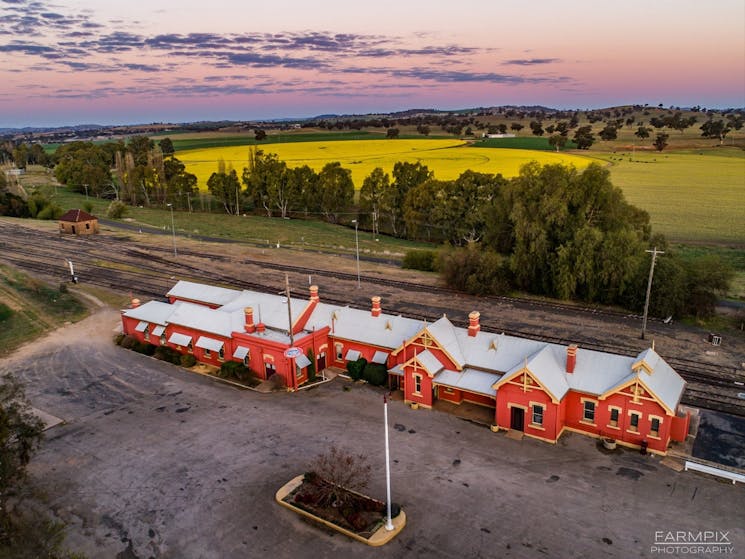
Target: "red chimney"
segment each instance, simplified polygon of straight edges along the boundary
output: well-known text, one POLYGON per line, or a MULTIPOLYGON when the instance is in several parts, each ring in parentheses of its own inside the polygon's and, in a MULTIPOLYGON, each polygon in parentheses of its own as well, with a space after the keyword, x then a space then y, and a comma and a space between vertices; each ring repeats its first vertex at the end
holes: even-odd
POLYGON ((130 308, 136 308, 140 306, 140 300, 136 298, 132 298, 130 304, 130 308))
POLYGON ((264 323, 261 322, 256 325, 257 332, 262 335, 265 331, 265 327, 264 323))
POLYGON ((573 373, 575 368, 576 362, 576 354, 578 347, 576 344, 572 344, 567 347, 566 368, 566 373, 573 373))
POLYGON ((381 313, 381 307, 380 305, 381 301, 381 297, 377 296, 375 296, 371 298, 372 303, 371 314, 374 317, 379 317, 381 313))
POLYGON ((477 311, 472 311, 469 315, 469 320, 468 335, 471 337, 475 337, 480 330, 480 322, 479 324, 480 313, 477 311))
POLYGON ((249 333, 253 333, 255 331, 255 327, 253 319, 253 311, 252 307, 244 307, 245 325, 245 331, 249 333))
POLYGON ((319 300, 318 290, 318 286, 313 285, 309 287, 310 297, 310 301, 313 302, 318 302, 319 300))

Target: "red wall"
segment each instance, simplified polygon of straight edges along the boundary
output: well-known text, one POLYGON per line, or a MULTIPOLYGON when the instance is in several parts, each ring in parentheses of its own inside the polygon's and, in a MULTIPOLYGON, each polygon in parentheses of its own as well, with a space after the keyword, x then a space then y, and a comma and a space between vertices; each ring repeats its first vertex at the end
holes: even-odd
POLYGON ((414 394, 415 384, 413 374, 414 374, 413 367, 407 366, 405 369, 404 396, 405 402, 414 402, 428 407, 432 407, 432 380, 426 372, 422 369, 417 370, 417 374, 421 376, 421 386, 420 395, 414 394))
POLYGON ((516 404, 525 408, 524 423, 524 432, 529 435, 555 441, 563 426, 559 419, 561 406, 553 403, 548 395, 539 388, 534 388, 526 392, 519 386, 508 384, 503 384, 498 388, 497 395, 496 424, 502 429, 511 429, 511 412, 509 404, 516 404), (543 422, 543 429, 536 428, 530 426, 532 419, 532 410, 530 406, 530 402, 544 405, 543 422))

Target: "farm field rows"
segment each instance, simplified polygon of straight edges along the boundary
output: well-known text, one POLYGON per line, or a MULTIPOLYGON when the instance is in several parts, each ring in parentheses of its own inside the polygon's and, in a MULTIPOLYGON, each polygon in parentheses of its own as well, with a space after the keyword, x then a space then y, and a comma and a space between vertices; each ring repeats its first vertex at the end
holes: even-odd
MULTIPOLYGON (((542 163, 558 163, 573 164, 579 168, 585 168, 592 160, 583 156, 541 151, 468 147, 462 140, 422 139, 399 139, 395 140, 361 140, 322 142, 283 143, 262 147, 266 152, 275 153, 291 167, 307 165, 319 172, 327 162, 339 161, 343 167, 350 169, 357 190, 375 167, 381 167, 390 174, 395 163, 400 161, 425 163, 435 174, 436 178, 443 180, 455 179, 466 169, 487 173, 500 173, 508 177, 516 176, 521 166, 534 159, 542 163)), ((232 146, 227 147, 180 151, 177 157, 186 164, 188 171, 197 175, 200 188, 206 189, 207 178, 217 170, 218 161, 222 159, 240 174, 248 159, 249 146, 232 146)))
POLYGON ((623 152, 600 156, 611 165, 611 176, 613 184, 621 188, 629 202, 650 212, 654 232, 664 233, 670 240, 745 244, 745 152, 737 148, 722 148, 714 150, 701 150, 674 152, 623 152))

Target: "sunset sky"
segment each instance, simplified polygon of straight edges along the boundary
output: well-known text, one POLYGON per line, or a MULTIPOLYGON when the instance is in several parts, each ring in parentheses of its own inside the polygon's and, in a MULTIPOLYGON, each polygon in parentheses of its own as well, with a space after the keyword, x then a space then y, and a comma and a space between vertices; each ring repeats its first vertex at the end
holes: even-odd
POLYGON ((0 0, 0 128, 90 123, 107 124, 233 119, 241 120, 312 116, 327 113, 367 113, 419 108, 448 109, 500 105, 541 105, 563 108, 596 108, 622 104, 728 107, 745 107, 745 2, 741 0, 628 0, 624 2, 597 0, 456 0, 378 0, 364 3, 347 0, 122 0, 0 0))

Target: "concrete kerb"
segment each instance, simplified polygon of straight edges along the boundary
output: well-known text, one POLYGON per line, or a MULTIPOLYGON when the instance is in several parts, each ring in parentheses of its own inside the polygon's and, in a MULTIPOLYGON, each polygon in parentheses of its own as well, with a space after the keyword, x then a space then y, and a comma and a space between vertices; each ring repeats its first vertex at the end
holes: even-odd
POLYGON ((402 509, 399 515, 391 519, 394 529, 390 531, 386 530, 384 523, 367 539, 357 534, 295 506, 289 503, 284 500, 288 495, 303 483, 304 475, 300 474, 285 484, 276 492, 275 497, 276 502, 282 506, 300 515, 311 519, 331 529, 370 546, 377 547, 384 545, 389 542, 402 531, 406 524, 406 514, 402 509))

